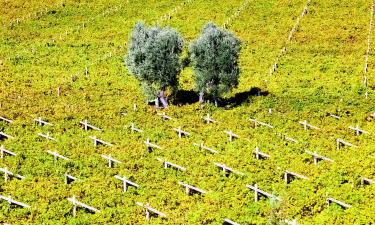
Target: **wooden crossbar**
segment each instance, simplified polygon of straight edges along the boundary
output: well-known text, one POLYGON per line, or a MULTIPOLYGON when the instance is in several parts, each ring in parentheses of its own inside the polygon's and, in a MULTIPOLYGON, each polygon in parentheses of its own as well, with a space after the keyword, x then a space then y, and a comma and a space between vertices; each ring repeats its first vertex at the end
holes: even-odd
POLYGON ((291 180, 290 177, 298 177, 298 178, 307 180, 308 178, 305 176, 294 172, 288 171, 286 170, 284 173, 284 180, 286 184, 289 184, 291 180))
POLYGON ((229 177, 230 173, 233 173, 239 175, 244 176, 244 173, 240 172, 237 171, 229 167, 224 164, 219 163, 215 162, 213 164, 217 167, 221 169, 227 177, 228 175, 229 177))
POLYGON ((207 123, 207 124, 212 123, 217 123, 217 121, 211 118, 210 115, 211 114, 208 114, 204 117, 202 117, 204 121, 205 120, 207 123))
POLYGON ((146 214, 146 219, 149 220, 151 219, 151 216, 155 216, 156 217, 160 216, 163 217, 167 217, 167 215, 166 214, 159 211, 154 208, 150 207, 148 203, 144 204, 140 202, 136 202, 136 206, 137 205, 141 207, 145 208, 146 214))
POLYGON ((249 120, 254 123, 254 125, 256 128, 258 124, 264 126, 268 127, 269 128, 274 128, 272 125, 259 121, 255 119, 250 118, 249 120))
POLYGON ((1 145, 0 148, 0 157, 2 160, 5 156, 6 155, 16 156, 16 153, 10 151, 6 149, 5 149, 4 145, 1 145))
POLYGON ((295 139, 285 135, 285 137, 284 135, 285 140, 296 143, 297 143, 299 142, 295 139))
POLYGON ((173 119, 169 116, 167 116, 165 112, 161 113, 156 114, 160 116, 165 120, 171 120, 173 119))
POLYGON ((121 164, 122 162, 118 160, 113 158, 111 155, 111 154, 107 155, 101 155, 102 157, 103 158, 108 160, 108 164, 109 168, 112 168, 112 164, 115 163, 121 164))
POLYGON ((86 120, 82 121, 80 121, 80 124, 83 125, 84 130, 90 130, 90 129, 94 130, 101 131, 101 129, 88 123, 88 121, 86 120))
POLYGON ((3 132, 0 132, 0 139, 6 138, 9 139, 14 139, 14 137, 3 132))
POLYGON ((257 160, 258 159, 265 159, 270 158, 270 155, 267 154, 260 151, 258 146, 256 146, 255 152, 254 152, 257 160))
POLYGON ((362 185, 366 185, 375 184, 375 180, 364 177, 361 177, 361 181, 362 185))
POLYGON ((195 193, 202 194, 206 194, 206 191, 196 187, 183 182, 177 182, 181 185, 185 187, 186 193, 187 195, 191 195, 195 193))
POLYGON ((305 131, 306 130, 309 128, 317 130, 319 130, 319 128, 315 126, 310 124, 305 120, 303 121, 298 122, 302 125, 303 125, 305 131))
POLYGON ((342 146, 356 147, 358 147, 350 143, 339 138, 336 139, 337 146, 337 150, 339 150, 341 147, 342 146))
POLYGON ((26 208, 31 208, 31 206, 27 204, 17 201, 13 200, 11 196, 7 196, 9 197, 1 195, 0 194, 0 199, 2 199, 6 201, 10 204, 12 204, 20 206, 26 208))
POLYGON ((297 225, 297 220, 296 219, 292 220, 287 220, 286 218, 285 222, 286 224, 293 225, 297 225))
POLYGON ((65 178, 65 184, 69 184, 79 179, 75 177, 66 173, 64 174, 65 178))
POLYGON ((329 197, 327 197, 327 200, 326 200, 329 207, 331 203, 335 203, 346 209, 351 208, 352 206, 348 204, 333 198, 329 197))
POLYGON ((193 145, 199 147, 201 149, 209 151, 211 153, 216 154, 219 153, 215 150, 206 146, 202 143, 198 144, 197 143, 193 143, 193 145))
POLYGON ((276 133, 276 135, 280 136, 281 138, 287 141, 293 142, 294 143, 298 143, 298 141, 297 140, 286 135, 280 133, 276 133))
POLYGON ((12 123, 15 122, 11 120, 4 117, 0 116, 0 120, 4 121, 8 123, 12 123))
POLYGON ((306 150, 305 152, 308 154, 312 155, 314 160, 314 164, 317 165, 319 161, 319 160, 323 160, 331 162, 333 162, 335 161, 327 157, 319 155, 316 151, 312 152, 306 150))
POLYGON ((58 158, 65 160, 68 160, 66 161, 70 160, 70 159, 64 156, 63 156, 56 152, 55 151, 47 150, 47 153, 54 156, 54 158, 55 162, 56 162, 58 158))
POLYGON ((49 125, 52 126, 52 124, 46 121, 42 120, 42 118, 40 117, 36 118, 33 120, 37 122, 39 126, 49 125))
POLYGON ((233 221, 227 218, 225 218, 224 221, 224 223, 222 224, 227 225, 240 225, 240 224, 233 221))
POLYGON ((187 132, 182 130, 180 125, 178 128, 173 128, 173 130, 177 132, 180 139, 181 138, 183 137, 181 136, 187 136, 191 134, 187 132))
POLYGON ((57 141, 57 139, 56 139, 52 137, 51 137, 49 133, 44 134, 42 133, 38 133, 39 136, 44 138, 48 140, 57 141))
POLYGON ((89 139, 90 137, 93 141, 94 139, 94 146, 96 147, 100 145, 106 145, 110 147, 114 145, 110 143, 97 138, 96 136, 89 136, 89 139))
POLYGON ((137 188, 139 187, 139 185, 131 181, 124 177, 118 176, 120 175, 117 175, 113 176, 117 179, 121 180, 123 183, 123 190, 125 193, 128 189, 128 186, 131 186, 137 188))
POLYGON ((254 191, 254 201, 257 202, 259 201, 259 194, 263 195, 264 196, 269 198, 273 198, 277 200, 280 200, 280 198, 274 195, 264 191, 260 189, 259 189, 257 184, 254 184, 254 186, 250 185, 247 184, 246 187, 254 191))
POLYGON ((10 175, 11 176, 12 176, 22 180, 22 179, 26 178, 25 177, 18 174, 14 174, 14 173, 8 170, 8 168, 4 167, 6 168, 0 168, 0 171, 4 173, 4 180, 5 184, 8 180, 10 175))
POLYGON ((348 126, 348 128, 355 131, 356 135, 365 134, 369 134, 369 132, 359 128, 358 124, 356 127, 350 126, 348 126))
POLYGON ((330 114, 330 117, 332 117, 336 119, 340 119, 342 117, 332 114, 330 114))
POLYGON ((159 146, 155 144, 151 143, 149 138, 147 138, 147 139, 144 143, 146 144, 147 152, 151 153, 153 148, 160 149, 160 150, 163 149, 159 146))
POLYGON ((140 132, 140 133, 144 131, 140 129, 135 127, 134 123, 132 121, 130 128, 132 132, 140 132))
POLYGON ((176 170, 185 171, 186 171, 186 168, 181 166, 174 163, 172 163, 158 157, 156 159, 161 162, 163 163, 165 169, 166 168, 172 168, 176 170))
POLYGON ((73 206, 73 214, 74 218, 76 216, 77 206, 80 206, 95 213, 99 213, 101 211, 97 209, 81 202, 76 200, 76 196, 75 198, 74 194, 72 198, 67 198, 68 201, 72 202, 73 206))
POLYGON ((232 142, 234 138, 239 138, 239 136, 238 135, 233 133, 232 130, 228 131, 224 130, 226 131, 223 132, 229 135, 229 141, 232 142))

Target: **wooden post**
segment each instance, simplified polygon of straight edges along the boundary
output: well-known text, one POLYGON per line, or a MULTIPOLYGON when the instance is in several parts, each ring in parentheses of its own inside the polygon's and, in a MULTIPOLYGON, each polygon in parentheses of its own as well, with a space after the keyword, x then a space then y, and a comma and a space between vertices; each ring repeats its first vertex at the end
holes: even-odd
POLYGON ((102 157, 103 158, 108 160, 108 164, 109 168, 112 168, 112 163, 116 163, 121 164, 122 162, 118 160, 113 158, 111 155, 111 154, 107 155, 101 155, 102 157))
POLYGON ((6 149, 5 149, 4 145, 1 145, 0 148, 0 158, 3 159, 4 159, 5 155, 7 154, 12 156, 16 156, 16 153, 14 153, 6 149))
POLYGON ((198 143, 193 143, 193 145, 199 147, 199 149, 201 149, 209 151, 211 153, 216 154, 219 153, 215 150, 206 146, 205 147, 203 143, 197 144, 198 143))
POLYGON ((178 171, 186 171, 186 168, 181 166, 174 163, 172 163, 158 157, 156 159, 159 161, 163 163, 165 169, 170 168, 174 169, 178 171))
POLYGON ((15 174, 10 171, 9 171, 7 167, 3 168, 0 168, 0 171, 4 173, 4 182, 6 183, 10 178, 10 176, 12 176, 22 180, 22 179, 26 178, 25 177, 18 174, 15 174))
POLYGON ((358 124, 356 127, 349 126, 348 128, 355 131, 355 132, 357 136, 361 134, 369 134, 369 132, 359 128, 358 124))
POLYGON ((96 138, 96 136, 89 136, 89 139, 90 137, 93 141, 94 139, 94 146, 96 147, 100 145, 106 145, 110 147, 114 146, 111 144, 111 143, 103 141, 103 140, 96 138))
POLYGON ((165 112, 161 113, 158 113, 159 117, 160 116, 165 120, 171 120, 173 119, 169 116, 167 116, 165 112))
POLYGON ((231 129, 230 131, 225 131, 223 132, 229 135, 229 142, 232 142, 234 138, 239 138, 239 136, 238 135, 233 133, 231 129))
POLYGON ((231 173, 234 173, 241 176, 244 176, 244 173, 236 171, 231 168, 230 168, 224 164, 214 162, 214 165, 221 169, 224 173, 227 178, 231 173))
POLYGON ((249 120, 254 123, 254 127, 256 128, 258 124, 272 129, 273 128, 274 128, 272 125, 259 121, 255 119, 250 118, 249 120))
POLYGON ((173 128, 173 130, 177 132, 180 139, 181 138, 184 136, 190 135, 191 134, 187 132, 182 130, 180 125, 178 128, 173 128))
POLYGON ((208 124, 213 123, 217 123, 217 121, 211 118, 209 113, 208 115, 207 113, 206 117, 202 117, 207 123, 208 124))
POLYGON ((350 143, 339 138, 336 139, 337 146, 337 150, 340 150, 341 146, 358 147, 350 143))
POLYGON ((132 121, 130 128, 133 134, 135 132, 133 131, 138 132, 143 132, 143 130, 136 128, 133 122, 132 121))
POLYGON ((37 122, 39 126, 49 125, 52 126, 52 124, 48 122, 44 121, 43 121, 41 117, 37 118, 36 118, 33 120, 37 122))
POLYGON ((327 197, 327 200, 326 200, 329 207, 331 203, 335 203, 342 207, 342 208, 347 209, 352 207, 352 206, 343 202, 330 197, 327 197))
POLYGON ((233 221, 227 218, 225 218, 224 221, 223 225, 240 225, 240 224, 233 221))
POLYGON ((298 122, 302 125, 303 125, 305 131, 306 130, 309 128, 317 130, 319 130, 319 128, 310 124, 305 120, 303 121, 298 122))
POLYGON ((157 217, 159 216, 163 217, 167 217, 167 215, 166 214, 159 211, 149 206, 149 203, 144 204, 140 202, 136 202, 136 206, 137 205, 144 208, 145 210, 146 216, 146 220, 150 220, 152 215, 153 216, 157 217))
POLYGON ((55 141, 57 141, 55 138, 51 137, 49 133, 47 132, 46 134, 40 133, 38 133, 39 136, 44 138, 48 140, 55 141))
POLYGON ((284 173, 284 180, 287 185, 288 183, 289 185, 290 181, 289 177, 296 177, 307 180, 308 178, 305 176, 295 173, 296 172, 291 172, 286 170, 284 173))
POLYGON ((10 120, 10 119, 0 116, 0 120, 4 121, 5 122, 10 123, 10 124, 14 122, 15 121, 10 120))
POLYGON ((95 213, 99 213, 100 212, 99 210, 95 208, 78 201, 77 202, 76 198, 74 194, 72 198, 68 198, 67 197, 68 201, 72 202, 73 206, 73 216, 76 217, 77 207, 78 206, 80 206, 86 209, 95 213))
POLYGON ((136 188, 140 187, 139 186, 139 185, 129 180, 124 177, 118 176, 120 175, 115 175, 115 178, 121 180, 123 183, 123 192, 126 192, 128 190, 128 186, 132 186, 136 188))
POLYGON ((265 159, 270 158, 270 155, 267 154, 260 151, 258 146, 256 146, 255 153, 256 159, 265 159))
POLYGON ((333 160, 327 157, 319 155, 316 151, 312 152, 306 150, 305 152, 308 154, 312 155, 313 156, 314 164, 317 165, 319 161, 319 160, 323 160, 331 162, 335 162, 333 160))
POLYGON ((149 138, 146 138, 148 139, 144 142, 146 145, 146 149, 148 153, 151 153, 152 152, 152 148, 156 148, 161 150, 162 148, 159 146, 150 142, 149 138))
POLYGON ((12 204, 26 208, 31 208, 31 206, 24 203, 13 200, 11 196, 7 196, 9 197, 1 195, 0 194, 0 199, 2 199, 6 201, 10 204, 12 204))
POLYGON ((187 184, 183 182, 177 182, 184 187, 185 187, 186 194, 189 195, 196 193, 199 194, 206 194, 206 191, 191 185, 187 184))
POLYGON ((0 132, 0 140, 7 139, 14 139, 14 137, 3 132, 0 132))
POLYGON ((272 194, 266 192, 258 188, 258 185, 256 184, 253 186, 247 184, 246 187, 254 191, 254 201, 257 202, 259 201, 259 194, 263 195, 264 196, 269 198, 273 198, 277 200, 281 200, 280 198, 272 194))
POLYGON ((101 129, 88 123, 88 121, 86 120, 82 121, 80 121, 80 124, 83 125, 84 130, 90 130, 90 129, 94 130, 101 131, 101 129))
POLYGON ((70 160, 70 159, 64 156, 63 156, 56 152, 49 150, 47 150, 47 153, 53 155, 54 157, 54 162, 56 163, 58 158, 60 158, 64 160, 68 160, 66 161, 70 160))

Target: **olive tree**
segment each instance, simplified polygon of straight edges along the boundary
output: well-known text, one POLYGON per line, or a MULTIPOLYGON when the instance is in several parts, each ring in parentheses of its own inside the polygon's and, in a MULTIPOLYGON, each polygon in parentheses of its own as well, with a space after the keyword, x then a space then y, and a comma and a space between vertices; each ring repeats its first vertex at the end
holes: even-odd
POLYGON ((134 27, 130 36, 129 46, 126 58, 126 64, 129 70, 140 82, 145 93, 148 98, 156 99, 157 103, 160 100, 164 107, 169 106, 165 92, 168 87, 176 88, 178 81, 177 75, 181 72, 181 66, 180 57, 183 46, 183 40, 179 33, 170 27, 162 28, 158 26, 152 27, 146 27, 144 23, 139 22, 134 27))
POLYGON ((217 105, 217 98, 238 85, 240 71, 238 63, 240 48, 240 40, 237 38, 230 32, 223 29, 219 28, 213 23, 207 23, 204 27, 199 37, 189 45, 189 51, 194 73, 194 77, 197 91, 199 92, 199 101, 203 103, 205 94, 213 98, 213 99, 217 105))

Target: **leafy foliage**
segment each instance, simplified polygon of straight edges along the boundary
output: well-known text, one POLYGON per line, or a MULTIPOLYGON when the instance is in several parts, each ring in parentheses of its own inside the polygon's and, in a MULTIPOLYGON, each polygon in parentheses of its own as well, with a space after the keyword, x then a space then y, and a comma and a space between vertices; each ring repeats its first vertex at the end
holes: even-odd
POLYGON ((215 98, 230 90, 238 85, 240 71, 238 63, 240 50, 240 40, 234 36, 231 32, 221 29, 212 23, 207 23, 203 29, 199 38, 190 45, 191 60, 193 64, 196 84, 196 88, 202 93, 207 93, 211 95, 215 98))
POLYGON ((145 24, 138 22, 134 28, 131 34, 127 57, 126 60, 127 65, 130 71, 137 79, 141 81, 143 86, 147 86, 149 91, 147 91, 148 95, 153 95, 154 98, 159 90, 164 90, 169 86, 176 87, 178 81, 177 76, 181 70, 180 55, 182 51, 183 41, 180 35, 176 31, 169 27, 165 28, 155 27, 147 28, 145 24))

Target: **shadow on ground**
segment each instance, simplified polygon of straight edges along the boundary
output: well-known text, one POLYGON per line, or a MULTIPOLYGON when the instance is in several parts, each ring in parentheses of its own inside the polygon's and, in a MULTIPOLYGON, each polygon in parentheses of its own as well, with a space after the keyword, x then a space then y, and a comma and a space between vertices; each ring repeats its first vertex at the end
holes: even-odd
MULTIPOLYGON (((219 99, 218 102, 218 106, 221 107, 230 107, 230 108, 238 106, 248 101, 249 101, 250 97, 255 96, 266 96, 270 93, 267 91, 263 91, 259 88, 258 87, 254 87, 247 91, 235 94, 236 95, 227 99, 219 99)), ((199 97, 197 93, 195 91, 191 90, 178 90, 174 97, 172 101, 172 104, 176 105, 180 105, 193 104, 199 101, 199 97)), ((209 101, 212 102, 214 101, 209 101)))

